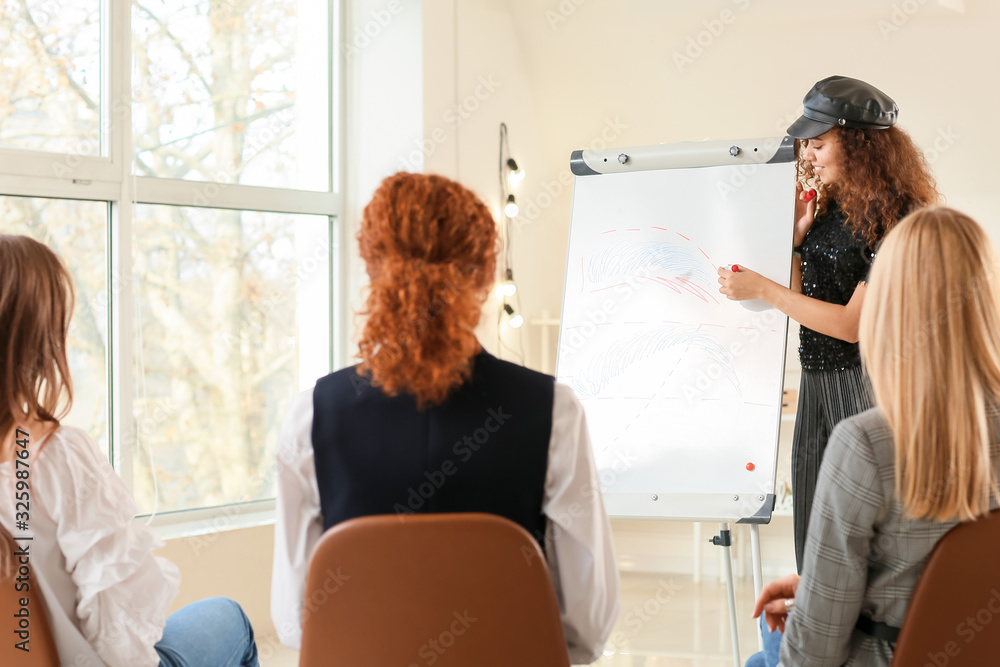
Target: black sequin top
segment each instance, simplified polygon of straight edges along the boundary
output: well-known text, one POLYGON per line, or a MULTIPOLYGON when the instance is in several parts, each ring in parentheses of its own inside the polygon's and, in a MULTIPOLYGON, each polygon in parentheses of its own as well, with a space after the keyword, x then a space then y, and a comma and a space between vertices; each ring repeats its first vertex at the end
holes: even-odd
MULTIPOLYGON (((860 281, 866 281, 875 253, 864 240, 857 236, 846 226, 844 213, 831 201, 825 213, 817 216, 799 248, 801 254, 802 294, 830 303, 846 306, 860 281)), ((802 369, 819 371, 842 370, 860 365, 859 345, 834 338, 801 326, 799 354, 802 369)))

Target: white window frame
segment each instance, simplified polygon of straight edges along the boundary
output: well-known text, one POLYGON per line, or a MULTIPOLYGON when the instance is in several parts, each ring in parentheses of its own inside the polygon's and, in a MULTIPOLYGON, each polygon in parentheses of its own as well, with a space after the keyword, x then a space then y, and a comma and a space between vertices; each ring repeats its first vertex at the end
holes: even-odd
MULTIPOLYGON (((344 166, 345 60, 341 46, 345 41, 344 0, 327 0, 329 21, 328 129, 331 145, 329 156, 329 192, 324 192, 139 177, 132 176, 131 77, 131 1, 101 0, 102 80, 101 129, 104 156, 100 157, 0 148, 0 195, 97 201, 109 203, 107 290, 109 301, 109 445, 111 461, 127 488, 132 491, 136 441, 132 406, 134 394, 132 371, 134 321, 131 284, 132 264, 133 205, 142 204, 203 207, 205 193, 211 190, 211 208, 327 216, 329 223, 330 371, 343 365, 345 321, 343 317, 346 233, 343 221, 344 166), (54 169, 56 162, 69 169, 54 169)), ((164 537, 191 536, 271 523, 274 519, 274 499, 166 512, 154 516, 150 524, 164 537)), ((148 515, 135 520, 149 522, 148 515)))

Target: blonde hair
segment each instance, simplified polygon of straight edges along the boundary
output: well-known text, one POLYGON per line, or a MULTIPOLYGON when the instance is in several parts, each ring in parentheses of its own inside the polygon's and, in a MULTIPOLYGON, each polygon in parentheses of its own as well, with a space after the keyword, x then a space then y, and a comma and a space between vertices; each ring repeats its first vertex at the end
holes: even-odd
POLYGON ((1000 398, 1000 266, 992 242, 980 226, 968 216, 946 207, 923 208, 905 217, 887 236, 874 263, 860 319, 859 333, 863 360, 878 402, 894 434, 896 459, 896 492, 908 517, 940 521, 973 519, 989 512, 991 494, 999 498, 996 473, 997 455, 987 409, 1000 398))
MULTIPOLYGON (((12 437, 17 426, 32 423, 42 423, 54 430, 70 408, 72 401, 72 386, 66 352, 66 343, 74 297, 70 275, 58 257, 46 246, 26 236, 0 234, 0 464, 13 464, 12 437)), ((13 566, 6 549, 0 549, 0 575, 9 574, 13 566)), ((0 538, 10 550, 13 544, 10 534, 0 525, 0 538)), ((32 440, 36 441, 44 434, 32 432, 32 440)))

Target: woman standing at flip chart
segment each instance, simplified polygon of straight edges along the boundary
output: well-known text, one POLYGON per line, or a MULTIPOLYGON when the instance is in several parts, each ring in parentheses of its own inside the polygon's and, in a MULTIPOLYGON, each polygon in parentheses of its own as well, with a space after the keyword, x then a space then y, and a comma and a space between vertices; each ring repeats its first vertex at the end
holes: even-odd
POLYGON ((838 422, 873 406, 871 386, 862 369, 858 345, 859 320, 871 263, 883 237, 902 217, 917 208, 938 202, 939 196, 924 157, 907 134, 895 126, 899 110, 893 99, 864 81, 834 75, 816 83, 804 98, 804 114, 786 130, 796 141, 798 173, 794 236, 795 252, 791 288, 784 287, 741 265, 735 272, 719 268, 720 291, 732 300, 763 299, 801 325, 799 354, 802 371, 792 456, 793 512, 796 564, 801 572, 808 523, 822 457, 831 432, 838 422))

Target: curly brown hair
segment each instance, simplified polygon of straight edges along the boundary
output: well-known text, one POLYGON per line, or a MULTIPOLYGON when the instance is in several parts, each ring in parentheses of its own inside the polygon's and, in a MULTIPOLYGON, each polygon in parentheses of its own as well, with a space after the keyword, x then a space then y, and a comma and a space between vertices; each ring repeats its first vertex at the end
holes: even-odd
POLYGON ((847 224, 855 234, 866 241, 874 249, 888 231, 903 217, 917 208, 939 203, 940 197, 925 157, 907 133, 895 126, 883 130, 833 127, 837 149, 842 165, 838 182, 827 186, 817 179, 810 163, 802 158, 803 141, 796 140, 797 171, 799 180, 819 190, 817 214, 825 213, 831 200, 836 201, 845 215, 847 224))
POLYGON ((488 209, 476 195, 456 182, 440 176, 400 172, 384 179, 365 209, 358 237, 360 254, 366 264, 370 282, 365 310, 358 314, 367 317, 359 345, 359 373, 366 376, 387 395, 394 396, 402 392, 414 395, 420 408, 443 402, 451 391, 471 377, 473 359, 481 349, 474 332, 484 302, 494 282, 499 241, 496 225, 488 209))

